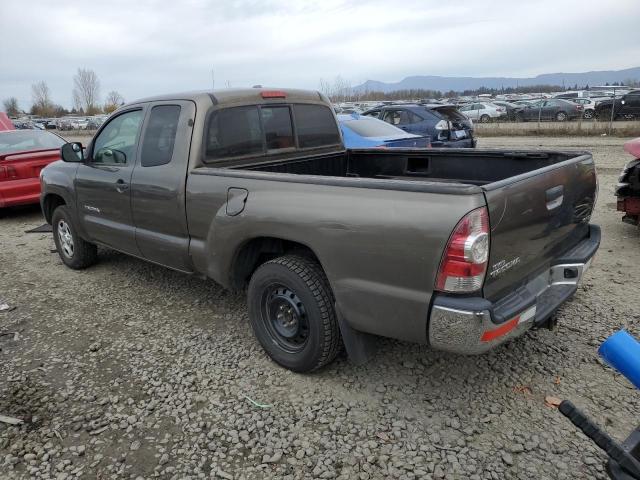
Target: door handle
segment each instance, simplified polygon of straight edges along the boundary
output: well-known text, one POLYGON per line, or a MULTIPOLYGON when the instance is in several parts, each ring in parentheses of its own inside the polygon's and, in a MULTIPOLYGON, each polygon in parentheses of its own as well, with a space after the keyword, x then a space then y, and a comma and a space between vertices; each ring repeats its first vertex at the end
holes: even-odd
POLYGON ((128 184, 123 181, 125 180, 119 179, 116 183, 116 191, 119 191, 117 192, 122 193, 128 190, 129 186, 128 184))

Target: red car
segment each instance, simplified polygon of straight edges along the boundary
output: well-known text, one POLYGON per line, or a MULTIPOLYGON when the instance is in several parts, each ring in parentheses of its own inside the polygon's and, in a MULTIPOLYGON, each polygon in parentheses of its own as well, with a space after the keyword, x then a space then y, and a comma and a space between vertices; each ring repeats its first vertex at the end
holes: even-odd
POLYGON ((66 141, 61 137, 48 131, 36 130, 0 130, 0 208, 35 203, 39 203, 40 188, 39 177, 40 171, 49 164, 60 159, 60 148, 66 141))
POLYGON ((640 137, 624 143, 624 150, 633 156, 635 160, 632 160, 625 165, 621 174, 616 188, 617 204, 617 210, 625 213, 622 219, 625 222, 636 226, 640 226, 640 137))

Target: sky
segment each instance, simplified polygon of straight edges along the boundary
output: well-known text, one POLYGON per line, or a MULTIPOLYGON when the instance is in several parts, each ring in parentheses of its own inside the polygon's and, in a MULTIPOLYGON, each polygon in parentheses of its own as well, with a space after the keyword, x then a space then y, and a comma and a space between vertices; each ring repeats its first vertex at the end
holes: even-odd
POLYGON ((0 0, 0 101, 15 95, 22 110, 31 107, 31 84, 43 80, 49 85, 54 103, 71 108, 73 77, 79 67, 94 70, 100 79, 102 100, 110 90, 116 90, 128 101, 156 94, 214 88, 260 85, 318 89, 321 78, 332 81, 338 74, 355 86, 367 80, 396 81, 411 75, 527 77, 545 73, 619 69, 640 66, 640 0, 609 0, 600 3, 574 0, 458 0, 454 2, 423 0, 321 0, 234 0, 218 1, 196 0, 167 1, 153 0, 0 0))

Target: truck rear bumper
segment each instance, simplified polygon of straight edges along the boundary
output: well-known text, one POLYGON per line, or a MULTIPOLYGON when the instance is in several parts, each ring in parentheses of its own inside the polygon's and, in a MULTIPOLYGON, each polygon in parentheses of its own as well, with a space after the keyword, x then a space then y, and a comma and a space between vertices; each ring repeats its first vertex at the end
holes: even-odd
POLYGON ((506 341, 521 335, 532 327, 542 325, 549 319, 556 309, 575 293, 598 248, 600 241, 600 228, 591 224, 589 236, 560 258, 556 259, 549 269, 541 273, 528 283, 495 302, 479 297, 457 297, 442 295, 435 295, 429 318, 428 337, 430 345, 436 349, 463 354, 479 354, 485 352, 506 341))

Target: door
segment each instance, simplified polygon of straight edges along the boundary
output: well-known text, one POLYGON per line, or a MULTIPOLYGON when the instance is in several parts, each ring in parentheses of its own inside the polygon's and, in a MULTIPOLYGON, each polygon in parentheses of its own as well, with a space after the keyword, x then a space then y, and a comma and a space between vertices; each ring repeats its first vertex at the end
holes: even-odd
POLYGON ((627 114, 636 116, 640 116, 640 91, 636 92, 632 92, 626 95, 625 94, 623 108, 622 110, 623 114, 627 114))
POLYGON ((99 131, 88 152, 88 158, 78 167, 75 184, 78 214, 90 241, 101 243, 129 254, 140 255, 135 239, 135 232, 131 208, 131 191, 130 186, 132 174, 136 163, 138 140, 144 112, 142 108, 137 108, 122 113, 113 118, 99 131))
POLYGON ((467 104, 469 105, 464 105, 459 108, 459 111, 463 113, 466 117, 472 120, 474 120, 473 115, 474 115, 473 110, 473 105, 467 104))
POLYGON ((537 121, 539 117, 540 119, 544 119, 544 110, 545 100, 540 100, 525 109, 525 114, 527 119, 537 121))
POLYGON ((558 113, 563 112, 567 115, 566 119, 568 119, 568 115, 571 113, 569 108, 573 109, 575 108, 571 106, 569 101, 555 100, 547 100, 543 109, 543 119, 548 120, 556 120, 558 113))
POLYGON ((143 129, 138 166, 134 170, 131 182, 132 206, 136 243, 142 255, 148 260, 183 271, 192 271, 188 253, 189 245, 189 234, 187 226, 185 204, 185 189, 193 122, 195 118, 195 103, 188 101, 165 101, 150 105, 143 129))
POLYGON ((409 110, 403 109, 395 109, 393 110, 386 110, 383 115, 383 120, 407 132, 416 134, 425 135, 424 131, 425 127, 421 125, 422 119, 409 110))

